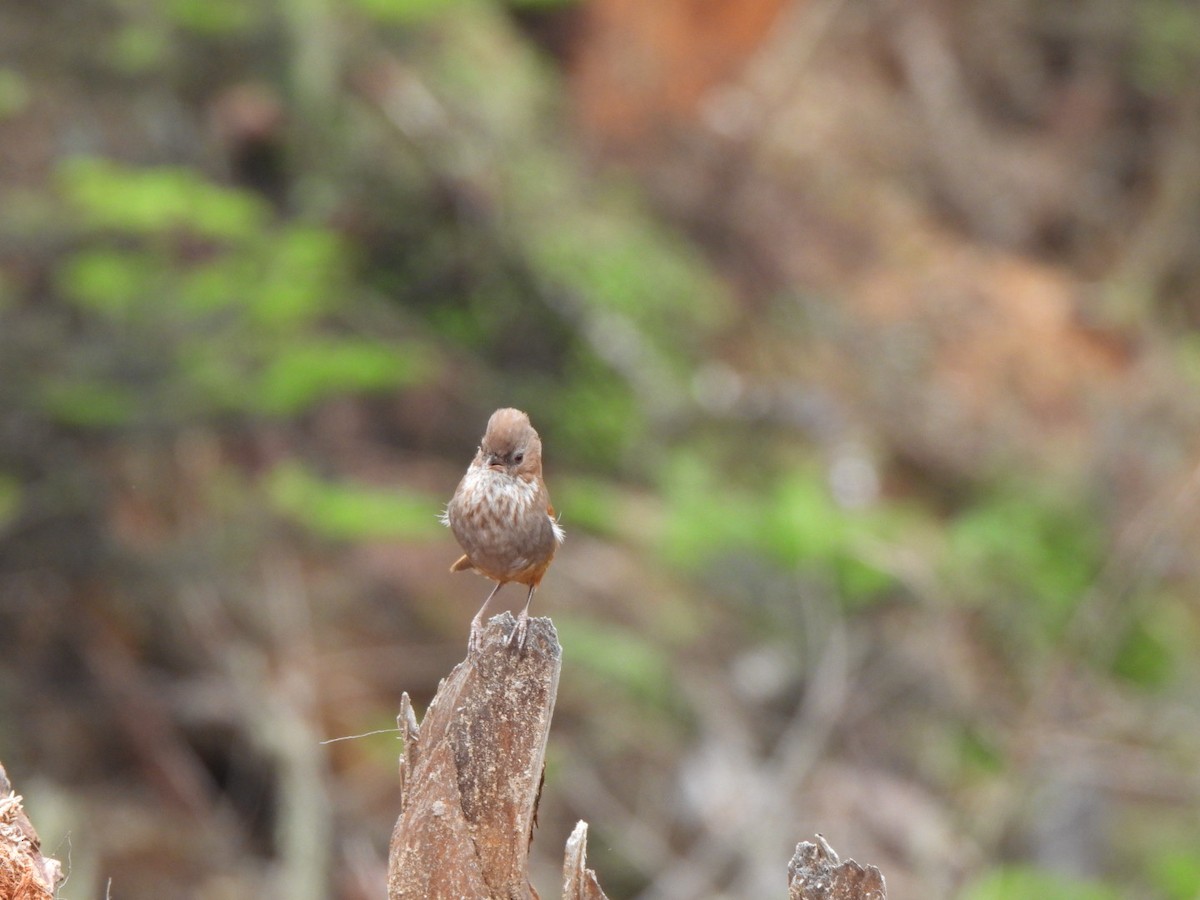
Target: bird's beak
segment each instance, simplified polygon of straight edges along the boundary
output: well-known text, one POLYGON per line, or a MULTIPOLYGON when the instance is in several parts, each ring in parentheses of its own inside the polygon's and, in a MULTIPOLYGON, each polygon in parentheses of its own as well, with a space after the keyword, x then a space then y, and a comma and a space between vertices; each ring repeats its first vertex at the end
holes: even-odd
POLYGON ((500 457, 495 454, 488 454, 485 461, 488 467, 497 470, 504 470, 505 467, 500 458, 500 457))

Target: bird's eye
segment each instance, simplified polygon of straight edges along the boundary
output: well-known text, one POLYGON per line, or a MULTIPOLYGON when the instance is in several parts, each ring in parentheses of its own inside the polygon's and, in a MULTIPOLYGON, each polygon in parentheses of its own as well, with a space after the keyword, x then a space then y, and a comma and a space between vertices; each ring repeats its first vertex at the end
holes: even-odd
POLYGON ((519 451, 513 455, 513 462, 518 465, 522 463, 524 458, 524 453, 519 451))

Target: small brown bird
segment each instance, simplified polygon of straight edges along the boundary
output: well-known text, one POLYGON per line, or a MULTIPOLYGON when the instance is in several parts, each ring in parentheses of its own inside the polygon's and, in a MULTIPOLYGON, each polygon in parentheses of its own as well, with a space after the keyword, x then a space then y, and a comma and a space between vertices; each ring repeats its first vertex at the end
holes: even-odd
POLYGON ((493 412, 477 452, 442 516, 442 523, 450 527, 465 554, 451 566, 451 573, 471 569, 497 583, 472 621, 469 648, 477 650, 484 614, 494 595, 509 581, 528 585, 528 596, 510 641, 523 648, 532 597, 565 535, 558 523, 542 475, 542 444, 526 413, 506 407, 493 412))

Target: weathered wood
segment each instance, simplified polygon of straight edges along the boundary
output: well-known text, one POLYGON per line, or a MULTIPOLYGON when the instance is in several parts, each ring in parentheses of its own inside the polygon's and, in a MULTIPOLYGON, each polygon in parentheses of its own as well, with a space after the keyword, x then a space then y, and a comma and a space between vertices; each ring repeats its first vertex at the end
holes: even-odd
POLYGON ((586 868, 587 823, 581 820, 577 824, 567 842, 564 862, 563 881, 563 900, 608 900, 600 887, 594 871, 586 868))
POLYGON ((537 900, 527 875, 528 855, 546 746, 561 666, 561 651, 553 624, 546 618, 531 619, 523 651, 507 645, 516 620, 507 612, 490 620, 483 633, 478 653, 470 655, 443 680, 419 727, 406 694, 401 701, 400 727, 406 741, 401 761, 401 812, 392 835, 389 854, 388 899, 397 900, 537 900))
POLYGON ((61 866, 58 860, 42 856, 39 838, 23 808, 21 797, 14 792, 4 767, 0 763, 0 896, 8 900, 51 900, 55 887, 63 877, 61 866))
POLYGON ((874 866, 863 867, 851 859, 841 863, 837 854, 819 833, 816 842, 800 842, 789 865, 789 900, 886 900, 885 882, 881 872, 874 866))

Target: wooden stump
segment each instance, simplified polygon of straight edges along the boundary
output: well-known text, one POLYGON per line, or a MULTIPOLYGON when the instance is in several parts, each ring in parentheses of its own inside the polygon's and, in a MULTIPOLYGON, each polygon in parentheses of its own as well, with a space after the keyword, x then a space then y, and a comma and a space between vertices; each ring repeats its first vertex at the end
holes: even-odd
POLYGON ((441 684, 421 724, 417 725, 407 694, 402 697, 400 723, 406 744, 401 760, 402 808, 392 836, 389 854, 388 900, 531 900, 537 896, 528 881, 527 864, 547 742, 561 665, 561 651, 553 625, 548 618, 531 619, 523 651, 507 645, 516 621, 507 613, 492 619, 484 630, 479 652, 460 663, 441 684))

